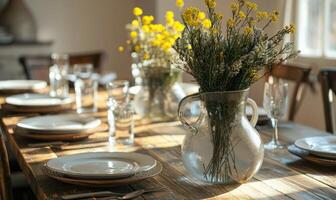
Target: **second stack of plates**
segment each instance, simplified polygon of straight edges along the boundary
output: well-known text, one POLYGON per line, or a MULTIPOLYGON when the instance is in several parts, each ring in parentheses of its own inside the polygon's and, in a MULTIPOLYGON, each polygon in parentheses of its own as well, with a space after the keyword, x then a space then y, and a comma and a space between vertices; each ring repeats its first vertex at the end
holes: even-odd
POLYGON ((92 153, 84 153, 65 156, 53 159, 46 163, 43 168, 45 173, 52 178, 64 182, 77 185, 96 186, 119 186, 141 181, 159 174, 162 170, 162 165, 152 157, 147 155, 137 153, 115 152, 96 152, 92 153))
POLYGON ((38 116, 24 119, 20 120, 17 124, 17 129, 20 130, 15 132, 15 133, 25 137, 41 140, 63 140, 61 141, 70 140, 74 140, 81 139, 85 138, 94 133, 94 132, 101 124, 101 120, 88 115, 72 114, 61 114, 57 115, 52 115, 38 116))
POLYGON ((41 113, 58 112, 68 110, 72 108, 73 106, 74 101, 72 98, 68 97, 63 98, 59 97, 52 97, 46 94, 41 94, 27 93, 25 94, 21 94, 10 96, 5 99, 6 105, 5 103, 5 107, 8 111, 17 112, 34 112, 41 113))
POLYGON ((291 152, 305 159, 319 164, 328 165, 336 165, 336 136, 319 136, 315 137, 312 137, 299 139, 295 141, 294 145, 293 145, 288 148, 290 152, 291 152))

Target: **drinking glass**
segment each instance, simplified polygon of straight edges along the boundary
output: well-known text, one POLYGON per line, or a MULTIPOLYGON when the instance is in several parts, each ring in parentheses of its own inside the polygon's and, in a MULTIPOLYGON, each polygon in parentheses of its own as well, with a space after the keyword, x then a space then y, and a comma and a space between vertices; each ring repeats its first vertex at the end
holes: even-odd
POLYGON ((129 85, 129 81, 116 80, 118 81, 111 81, 106 85, 108 93, 108 99, 107 103, 108 107, 108 113, 109 135, 109 142, 112 144, 120 143, 126 145, 132 145, 134 142, 134 118, 133 120, 134 112, 133 108, 129 100, 128 93, 129 85))
POLYGON ((108 114, 109 134, 109 141, 112 145, 113 144, 119 143, 125 145, 133 145, 134 143, 134 111, 131 104, 127 103, 129 104, 124 105, 120 105, 108 110, 108 114))
POLYGON ((75 84, 76 102, 77 113, 94 112, 98 111, 97 110, 97 97, 98 81, 91 76, 92 74, 92 70, 93 68, 91 64, 77 64, 79 65, 74 65, 74 73, 76 76, 75 84))
POLYGON ((129 81, 125 80, 115 80, 115 81, 108 82, 106 86, 108 94, 108 106, 115 106, 119 105, 119 106, 123 104, 127 104, 129 99, 128 100, 129 92, 129 81))
POLYGON ((271 141, 268 143, 264 145, 264 148, 269 150, 280 149, 285 147, 285 145, 281 144, 278 139, 278 121, 284 117, 287 111, 288 103, 288 84, 283 82, 280 80, 274 80, 271 76, 268 82, 265 83, 264 94, 263 106, 269 118, 271 118, 272 124, 274 129, 274 133, 271 141))
POLYGON ((51 55, 53 65, 49 68, 50 91, 50 95, 54 97, 67 97, 69 89, 67 76, 68 74, 69 63, 69 59, 68 55, 64 54, 52 54, 52 57, 51 55))

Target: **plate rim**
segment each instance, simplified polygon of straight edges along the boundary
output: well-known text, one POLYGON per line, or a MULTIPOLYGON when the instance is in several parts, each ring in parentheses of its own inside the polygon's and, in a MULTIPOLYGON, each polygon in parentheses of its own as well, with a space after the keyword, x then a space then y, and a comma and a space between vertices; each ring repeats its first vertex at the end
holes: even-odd
POLYGON ((59 102, 61 103, 53 104, 17 104, 13 102, 9 102, 13 100, 10 99, 14 99, 20 96, 29 95, 41 96, 50 97, 56 99, 60 99, 62 98, 54 97, 49 96, 51 95, 45 94, 29 93, 25 93, 23 94, 17 94, 9 96, 5 98, 5 102, 10 105, 24 107, 47 107, 60 106, 67 105, 73 103, 74 103, 74 99, 70 97, 66 97, 62 100, 59 102))
POLYGON ((115 179, 100 180, 96 179, 76 179, 69 177, 61 175, 61 176, 53 174, 43 165, 42 167, 43 173, 50 177, 61 182, 62 182, 74 185, 101 187, 112 186, 112 187, 117 186, 126 185, 142 181, 147 179, 158 175, 162 172, 163 168, 163 166, 158 160, 157 163, 152 169, 148 170, 148 174, 150 172, 151 174, 144 175, 140 176, 135 175, 127 178, 115 179))
POLYGON ((312 137, 308 137, 299 139, 294 142, 294 145, 299 148, 306 150, 312 153, 313 154, 318 155, 322 157, 334 158, 335 160, 336 156, 336 153, 332 153, 324 151, 308 148, 305 146, 300 145, 301 142, 303 142, 308 139, 317 138, 334 138, 336 141, 336 136, 314 136, 312 137))
POLYGON ((148 171, 152 169, 157 165, 157 160, 152 157, 148 155, 135 152, 85 152, 87 153, 82 153, 63 156, 52 159, 45 163, 45 167, 49 170, 53 171, 57 173, 60 173, 68 177, 80 179, 90 179, 88 180, 97 179, 115 179, 129 177, 134 175, 139 172, 144 171, 148 171), (150 167, 144 170, 142 166, 141 166, 138 161, 142 159, 134 160, 129 159, 131 158, 126 158, 129 160, 137 163, 138 167, 134 170, 129 172, 114 174, 86 174, 84 175, 77 172, 75 172, 67 171, 64 167, 65 162, 70 159, 76 159, 73 157, 81 157, 78 159, 85 159, 85 156, 92 157, 92 158, 103 157, 111 157, 111 158, 115 157, 119 158, 126 159, 124 156, 128 154, 128 155, 132 154, 134 158, 140 158, 141 155, 143 160, 144 156, 145 157, 151 162, 153 162, 150 167), (58 170, 55 166, 53 167, 49 165, 56 164, 57 160, 58 161, 60 162, 59 167, 63 168, 58 170), (62 163, 63 160, 63 165, 62 163))
POLYGON ((84 127, 76 129, 60 129, 57 127, 51 128, 51 127, 47 129, 45 128, 39 127, 41 128, 35 127, 27 124, 23 124, 27 121, 39 118, 43 118, 50 117, 50 118, 55 117, 59 117, 61 118, 73 116, 84 116, 86 115, 78 114, 57 114, 55 115, 49 115, 37 116, 21 119, 21 120, 17 122, 17 126, 26 130, 32 131, 36 131, 40 133, 48 133, 52 131, 53 132, 72 133, 76 133, 78 132, 85 131, 99 127, 102 123, 101 119, 91 116, 87 116, 87 117, 92 119, 91 123, 94 122, 94 126, 87 128, 89 127, 84 127))
POLYGON ((23 87, 17 87, 13 88, 7 87, 1 87, 0 85, 0 91, 18 90, 25 90, 38 89, 42 89, 47 87, 47 82, 42 80, 2 80, 0 83, 9 82, 30 82, 31 85, 23 87))

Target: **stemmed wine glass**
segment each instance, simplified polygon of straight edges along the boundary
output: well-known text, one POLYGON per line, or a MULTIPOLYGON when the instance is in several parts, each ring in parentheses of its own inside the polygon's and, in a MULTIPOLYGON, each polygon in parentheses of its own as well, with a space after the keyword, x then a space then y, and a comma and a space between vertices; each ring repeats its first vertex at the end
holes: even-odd
POLYGON ((271 118, 272 123, 274 130, 275 128, 274 133, 272 139, 269 143, 265 144, 264 147, 266 149, 272 150, 284 148, 286 146, 282 144, 281 144, 278 139, 278 121, 284 117, 287 111, 288 101, 288 84, 283 82, 284 81, 274 79, 273 77, 269 77, 269 81, 265 83, 264 93, 263 106, 269 118, 271 118))

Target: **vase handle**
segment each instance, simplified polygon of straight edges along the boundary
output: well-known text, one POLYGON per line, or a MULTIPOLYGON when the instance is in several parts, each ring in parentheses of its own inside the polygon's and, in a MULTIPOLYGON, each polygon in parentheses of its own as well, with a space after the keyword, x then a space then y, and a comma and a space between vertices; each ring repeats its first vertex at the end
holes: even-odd
MULTIPOLYGON (((178 111, 178 117, 182 124, 186 127, 191 131, 194 133, 198 133, 196 132, 198 131, 196 127, 194 127, 187 122, 184 115, 183 109, 187 103, 189 103, 195 101, 200 100, 200 98, 199 93, 194 93, 196 94, 192 94, 185 97, 179 102, 178 111)), ((198 119, 200 117, 199 115, 198 119)), ((198 120, 199 119, 195 120, 198 121, 198 120)))
POLYGON ((253 111, 252 117, 250 121, 251 124, 254 128, 256 125, 259 117, 258 108, 258 107, 254 100, 253 100, 249 98, 247 100, 247 104, 248 104, 252 107, 252 111, 253 111))

